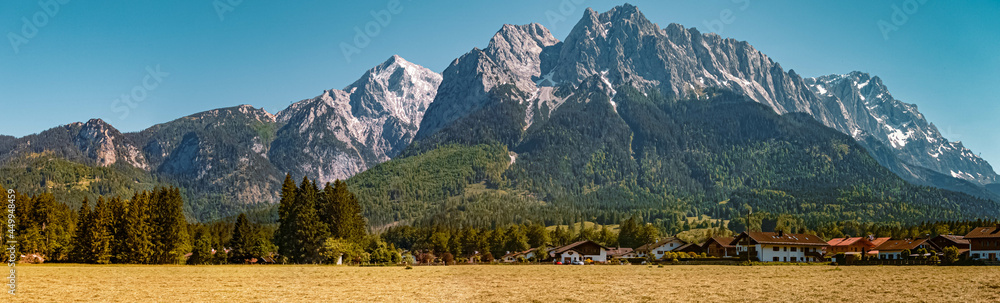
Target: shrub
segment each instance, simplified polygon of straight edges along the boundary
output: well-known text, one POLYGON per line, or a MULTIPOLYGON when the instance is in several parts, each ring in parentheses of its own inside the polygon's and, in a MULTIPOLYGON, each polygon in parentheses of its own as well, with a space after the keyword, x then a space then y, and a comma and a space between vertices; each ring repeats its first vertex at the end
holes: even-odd
POLYGON ((943 249, 943 264, 948 264, 948 265, 956 263, 959 259, 960 253, 958 248, 954 246, 949 246, 943 249))

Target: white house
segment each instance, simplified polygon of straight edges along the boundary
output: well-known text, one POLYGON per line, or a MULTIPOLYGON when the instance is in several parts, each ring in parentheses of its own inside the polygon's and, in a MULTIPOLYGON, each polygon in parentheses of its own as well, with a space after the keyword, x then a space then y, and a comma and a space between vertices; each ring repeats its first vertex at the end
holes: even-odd
POLYGON ((744 232, 738 236, 729 244, 739 246, 741 252, 749 251, 751 256, 755 256, 760 262, 816 262, 823 261, 823 253, 828 244, 817 236, 804 234, 788 234, 781 232, 744 232))
POLYGON ((608 257, 608 248, 589 240, 584 240, 554 249, 548 254, 556 261, 560 261, 564 263, 591 260, 595 262, 603 263, 607 261, 608 257))
POLYGON ((519 258, 529 259, 534 258, 536 254, 537 248, 532 248, 526 251, 518 252, 510 252, 505 255, 501 258, 503 262, 508 263, 512 263, 517 262, 519 258))
POLYGON ((887 241, 875 248, 879 259, 888 260, 897 260, 902 259, 901 252, 907 249, 912 254, 917 254, 916 250, 923 248, 927 250, 932 254, 934 254, 936 250, 927 239, 904 239, 902 240, 892 239, 887 241))
POLYGON ((636 249, 637 256, 645 257, 651 254, 656 259, 661 259, 666 252, 673 251, 687 244, 686 242, 675 237, 671 237, 662 239, 654 243, 644 245, 636 249))

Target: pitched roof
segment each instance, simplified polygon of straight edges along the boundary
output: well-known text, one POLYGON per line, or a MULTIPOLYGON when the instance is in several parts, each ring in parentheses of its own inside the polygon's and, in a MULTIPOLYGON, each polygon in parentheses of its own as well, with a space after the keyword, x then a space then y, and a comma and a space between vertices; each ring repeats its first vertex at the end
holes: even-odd
POLYGON ((651 251, 651 250, 662 246, 666 244, 675 240, 681 243, 683 245, 688 243, 676 237, 668 237, 659 240, 659 241, 641 246, 635 250, 638 251, 651 251))
POLYGON ((619 256, 633 252, 633 248, 624 248, 618 247, 620 248, 612 248, 607 251, 607 255, 610 256, 619 256))
POLYGON ((509 256, 515 257, 519 255, 526 255, 538 249, 536 248, 531 248, 529 249, 524 251, 516 252, 512 252, 508 253, 502 257, 500 258, 505 258, 509 256))
POLYGON ((995 227, 978 227, 971 230, 968 234, 963 237, 966 239, 991 238, 1000 238, 1000 225, 995 227))
POLYGON ((585 240, 576 242, 557 248, 549 253, 557 255, 572 249, 589 242, 602 248, 606 250, 610 249, 609 248, 592 241, 588 240, 585 240))
POLYGON ((957 244, 969 244, 969 243, 968 239, 967 241, 964 236, 952 235, 939 235, 938 237, 945 239, 946 239, 951 242, 957 244))
POLYGON ((735 246, 731 245, 734 239, 735 238, 731 237, 712 237, 702 244, 702 248, 706 247, 712 243, 717 243, 724 248, 733 247, 735 246))
POLYGON ((731 244, 736 245, 740 245, 739 240, 747 236, 755 242, 759 244, 795 245, 822 246, 828 246, 827 243, 817 236, 813 235, 770 232, 744 232, 735 238, 731 244))
POLYGON ((871 241, 875 247, 877 247, 883 244, 891 239, 890 237, 883 237, 881 238, 875 238, 875 239, 871 241))
POLYGON ((916 239, 890 240, 875 248, 881 252, 889 251, 893 251, 912 250, 920 245, 925 243, 929 239, 923 238, 925 239, 916 239))
POLYGON ((702 247, 700 245, 693 243, 688 243, 677 248, 673 251, 690 252, 700 252, 702 251, 702 247))
POLYGON ((843 238, 834 238, 827 242, 828 245, 833 246, 850 246, 856 243, 862 239, 864 239, 861 237, 847 237, 843 238))

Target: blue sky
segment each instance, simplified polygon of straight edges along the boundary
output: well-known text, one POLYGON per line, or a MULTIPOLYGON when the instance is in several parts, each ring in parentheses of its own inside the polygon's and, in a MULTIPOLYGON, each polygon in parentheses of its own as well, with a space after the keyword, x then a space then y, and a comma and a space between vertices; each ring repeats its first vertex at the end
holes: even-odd
MULTIPOLYGON (((71 122, 100 117, 123 131, 135 131, 200 111, 248 103, 275 113, 295 101, 316 96, 326 89, 345 87, 367 70, 396 54, 441 73, 452 60, 475 47, 483 47, 503 24, 541 23, 562 40, 588 6, 602 12, 624 2, 587 0, 427 1, 401 0, 386 25, 348 60, 341 48, 342 43, 354 44, 355 30, 377 19, 370 12, 388 10, 389 0, 359 1, 273 1, 245 0, 161 1, 90 1, 44 0, 40 1, 3 1, 0 5, 0 30, 8 39, 0 47, 0 134, 22 136, 71 122), (142 100, 132 100, 133 108, 116 99, 133 93, 142 100)), ((883 1, 773 1, 743 0, 705 1, 632 1, 646 16, 663 27, 672 22, 747 41, 789 69, 807 77, 860 70, 880 76, 896 98, 918 105, 922 113, 951 140, 960 140, 988 160, 1000 161, 998 86, 1000 82, 1000 17, 1000 1, 887 0, 883 1), (879 21, 893 22, 894 5, 901 8, 910 1, 918 8, 886 36, 879 28, 879 21), (726 12, 729 25, 712 28, 707 26, 726 12)))

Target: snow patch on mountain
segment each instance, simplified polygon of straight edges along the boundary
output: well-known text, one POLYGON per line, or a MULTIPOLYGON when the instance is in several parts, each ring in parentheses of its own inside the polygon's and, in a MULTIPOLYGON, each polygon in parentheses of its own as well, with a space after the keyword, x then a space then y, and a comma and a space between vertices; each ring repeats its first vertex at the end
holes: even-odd
POLYGON ((286 125, 278 133, 296 138, 276 142, 271 152, 270 159, 295 159, 286 162, 278 160, 279 168, 316 177, 321 182, 329 182, 338 179, 345 179, 374 165, 387 161, 402 151, 413 139, 428 107, 435 97, 442 79, 442 75, 393 55, 385 62, 368 71, 358 80, 343 89, 326 90, 320 96, 294 103, 277 115, 276 120, 286 125))

